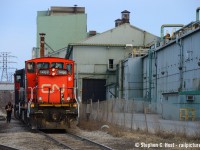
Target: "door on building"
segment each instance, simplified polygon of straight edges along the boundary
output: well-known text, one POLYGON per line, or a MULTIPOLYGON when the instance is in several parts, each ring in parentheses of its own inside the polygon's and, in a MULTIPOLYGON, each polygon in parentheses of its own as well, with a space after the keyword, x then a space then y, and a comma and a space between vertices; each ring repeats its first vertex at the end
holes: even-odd
POLYGON ((104 79, 83 79, 82 90, 82 97, 83 103, 89 102, 87 101, 91 99, 92 99, 93 102, 95 102, 99 100, 101 101, 106 100, 106 80, 104 79))

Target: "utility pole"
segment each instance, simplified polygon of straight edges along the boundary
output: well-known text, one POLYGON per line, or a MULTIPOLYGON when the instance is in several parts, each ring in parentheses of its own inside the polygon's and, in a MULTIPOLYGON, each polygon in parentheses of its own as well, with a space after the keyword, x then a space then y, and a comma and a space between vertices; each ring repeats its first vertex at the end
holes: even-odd
MULTIPOLYGON (((0 68, 2 71, 1 75, 1 79, 0 82, 12 82, 12 79, 13 78, 9 77, 8 73, 8 69, 17 69, 15 68, 11 67, 10 68, 8 64, 13 63, 17 63, 15 62, 9 61, 9 58, 13 57, 17 58, 15 56, 11 56, 10 53, 11 52, 0 52, 0 68)), ((10 74, 9 72, 10 76, 14 75, 13 74, 13 73, 10 74)))

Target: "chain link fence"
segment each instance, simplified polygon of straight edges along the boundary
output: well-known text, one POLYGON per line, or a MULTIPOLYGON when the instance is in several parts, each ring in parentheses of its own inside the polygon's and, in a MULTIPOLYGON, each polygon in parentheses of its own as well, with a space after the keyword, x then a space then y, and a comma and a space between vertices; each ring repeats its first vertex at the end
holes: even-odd
POLYGON ((127 128, 133 130, 140 130, 148 132, 157 133, 164 132, 180 134, 192 135, 196 134, 200 135, 200 131, 198 129, 200 126, 200 122, 196 121, 180 121, 179 119, 180 111, 178 107, 172 104, 156 103, 151 103, 143 101, 125 100, 115 99, 117 100, 111 100, 94 102, 90 101, 89 103, 85 104, 81 104, 80 113, 80 119, 90 119, 98 121, 105 121, 117 125, 121 126, 123 128, 127 128), (176 120, 172 119, 176 118, 176 120))

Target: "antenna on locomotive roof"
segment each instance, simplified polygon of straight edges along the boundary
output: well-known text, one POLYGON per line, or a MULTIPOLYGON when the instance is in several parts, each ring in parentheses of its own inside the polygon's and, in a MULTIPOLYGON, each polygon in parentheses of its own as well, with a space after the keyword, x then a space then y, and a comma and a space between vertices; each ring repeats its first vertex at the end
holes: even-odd
POLYGON ((44 51, 45 39, 45 35, 47 34, 43 33, 39 33, 40 37, 40 58, 44 57, 44 51))

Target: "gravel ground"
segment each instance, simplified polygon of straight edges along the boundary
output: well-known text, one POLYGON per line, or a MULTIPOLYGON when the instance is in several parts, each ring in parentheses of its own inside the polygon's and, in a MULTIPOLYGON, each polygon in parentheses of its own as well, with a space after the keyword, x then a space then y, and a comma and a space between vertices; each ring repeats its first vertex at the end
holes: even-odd
MULTIPOLYGON (((63 149, 61 146, 57 145, 55 145, 55 143, 49 140, 44 136, 38 133, 31 132, 29 128, 28 128, 21 122, 12 118, 11 123, 6 123, 6 121, 5 119, 0 121, 0 144, 12 147, 17 149, 24 150, 44 150, 63 149)), ((4 116, 5 118, 5 114, 1 111, 0 112, 0 116, 4 116)))
MULTIPOLYGON (((198 142, 200 147, 200 139, 198 135, 198 137, 188 138, 183 135, 173 135, 165 133, 157 133, 156 135, 148 134, 144 132, 138 131, 131 131, 123 129, 119 127, 108 124, 103 122, 87 121, 82 120, 77 127, 75 122, 70 130, 70 131, 95 141, 102 144, 106 145, 114 149, 119 150, 124 149, 122 150, 143 149, 173 149, 178 150, 191 149, 191 148, 186 148, 190 144, 198 144, 198 142), (183 143, 185 145, 179 145, 183 143), (104 128, 101 127, 104 125, 104 128)), ((0 120, 0 144, 2 144, 22 150, 59 150, 64 148, 51 141, 42 135, 38 133, 31 132, 25 125, 17 120, 12 119, 10 125, 4 120, 0 120)), ((0 111, 0 116, 6 117, 4 113, 0 111)), ((196 148, 192 148, 192 149, 192 150, 196 149, 200 149, 200 148, 196 148)), ((193 147, 196 145, 191 145, 193 147)))

